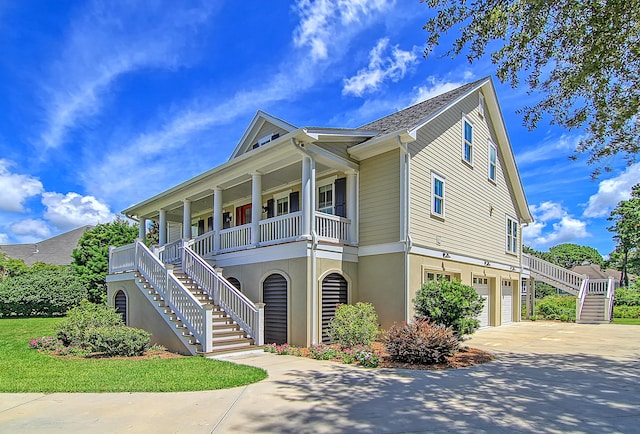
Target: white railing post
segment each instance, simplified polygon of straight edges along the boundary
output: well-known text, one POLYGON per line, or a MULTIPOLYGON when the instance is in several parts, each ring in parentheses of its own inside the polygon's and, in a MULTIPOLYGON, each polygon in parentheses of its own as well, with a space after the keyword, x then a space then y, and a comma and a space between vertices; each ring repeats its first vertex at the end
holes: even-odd
POLYGON ((255 341, 256 345, 260 346, 264 345, 264 313, 265 303, 256 303, 256 307, 258 308, 258 312, 257 325, 255 335, 255 341))
POLYGON ((113 246, 109 246, 108 255, 108 273, 111 274, 112 274, 113 256, 113 251, 114 247, 113 246))
POLYGON ((205 342, 202 343, 203 352, 207 353, 213 351, 213 319, 212 315, 214 306, 211 304, 206 304, 203 306, 204 312, 204 321, 203 328, 204 326, 203 334, 205 342))

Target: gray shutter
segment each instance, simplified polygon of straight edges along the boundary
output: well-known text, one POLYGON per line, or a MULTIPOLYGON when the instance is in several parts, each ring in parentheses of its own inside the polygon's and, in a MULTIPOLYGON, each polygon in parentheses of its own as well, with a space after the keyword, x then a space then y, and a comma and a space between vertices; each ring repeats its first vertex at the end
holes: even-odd
POLYGON ((287 332, 287 281, 281 274, 272 274, 266 278, 263 284, 263 301, 265 305, 264 332, 264 337, 265 343, 274 343, 281 344, 286 343, 288 339, 287 332))
POLYGON ((289 196, 289 203, 290 211, 291 213, 299 211, 299 192, 291 192, 289 196))
POLYGON ((127 303, 126 294, 122 290, 118 290, 115 296, 114 305, 115 303, 115 309, 122 317, 123 322, 127 325, 127 303))
POLYGON ((346 178, 340 178, 335 180, 334 187, 335 185, 335 196, 334 215, 342 217, 346 217, 346 178))
POLYGON ((348 299, 347 295, 348 285, 347 281, 340 275, 336 273, 332 273, 325 277, 322 282, 322 343, 330 343, 330 339, 328 333, 327 333, 330 320, 334 317, 337 305, 347 303, 348 299))
POLYGON ((270 199, 268 200, 267 201, 267 218, 271 218, 275 216, 275 203, 274 199, 270 199))

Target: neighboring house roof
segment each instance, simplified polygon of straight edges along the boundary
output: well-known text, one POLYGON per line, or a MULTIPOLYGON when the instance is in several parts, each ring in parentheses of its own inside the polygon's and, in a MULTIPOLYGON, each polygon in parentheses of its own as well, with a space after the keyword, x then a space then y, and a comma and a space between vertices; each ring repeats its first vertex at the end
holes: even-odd
POLYGON ((621 272, 617 270, 613 269, 602 269, 599 265, 595 264, 589 264, 585 265, 581 265, 573 267, 572 271, 582 275, 587 275, 591 279, 606 279, 612 277, 615 281, 619 280, 621 276, 621 272))
POLYGON ((37 243, 27 244, 0 245, 0 252, 5 254, 12 259, 20 259, 24 261, 26 265, 32 265, 37 262, 59 265, 70 265, 72 261, 71 253, 77 246, 79 240, 86 230, 93 228, 93 226, 84 226, 42 241, 37 243))

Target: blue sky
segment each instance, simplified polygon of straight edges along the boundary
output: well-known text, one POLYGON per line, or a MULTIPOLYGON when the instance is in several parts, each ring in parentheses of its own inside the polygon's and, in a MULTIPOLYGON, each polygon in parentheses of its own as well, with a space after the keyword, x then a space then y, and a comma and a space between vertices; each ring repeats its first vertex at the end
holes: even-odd
MULTIPOLYGON (((109 221, 124 208, 226 161, 258 108, 298 126, 355 127, 462 84, 494 73, 488 58, 470 65, 463 56, 455 60, 443 57, 444 45, 427 60, 421 56, 427 35, 421 27, 431 12, 425 5, 415 1, 360 0, 276 2, 254 1, 89 1, 55 2, 28 0, 0 4, 0 244, 35 242, 85 224, 109 221)), ((568 160, 582 132, 551 127, 546 117, 533 133, 524 128, 517 109, 537 101, 524 90, 495 83, 527 197, 536 222, 525 230, 525 243, 542 250, 565 241, 594 246, 605 255, 614 248, 606 217, 618 201, 629 197, 631 186, 640 180, 640 165, 625 167, 621 159, 608 162, 617 169, 591 182, 592 166, 568 160)))

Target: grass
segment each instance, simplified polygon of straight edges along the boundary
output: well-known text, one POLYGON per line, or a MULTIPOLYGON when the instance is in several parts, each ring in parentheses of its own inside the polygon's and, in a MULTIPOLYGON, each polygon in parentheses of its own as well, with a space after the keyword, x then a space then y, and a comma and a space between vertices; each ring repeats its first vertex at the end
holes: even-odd
POLYGON ((613 324, 617 324, 636 325, 640 325, 640 318, 613 318, 612 321, 613 324))
POLYGON ((266 372, 262 369, 199 357, 187 357, 163 359, 128 360, 64 358, 49 356, 27 346, 31 338, 54 335, 59 318, 26 318, 24 319, 0 319, 0 392, 21 393, 30 392, 160 392, 195 391, 221 389, 245 385, 259 381, 267 377, 266 372))

